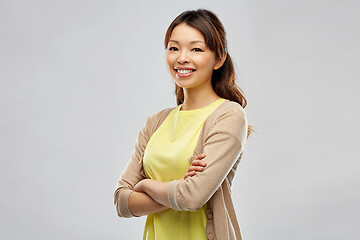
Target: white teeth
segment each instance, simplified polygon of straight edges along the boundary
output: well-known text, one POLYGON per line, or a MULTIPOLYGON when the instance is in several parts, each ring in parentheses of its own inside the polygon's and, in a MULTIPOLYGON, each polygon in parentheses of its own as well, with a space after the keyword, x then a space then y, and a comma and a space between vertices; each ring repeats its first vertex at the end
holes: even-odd
POLYGON ((186 74, 191 72, 194 70, 190 70, 186 69, 187 70, 183 69, 176 69, 177 72, 181 74, 186 74))

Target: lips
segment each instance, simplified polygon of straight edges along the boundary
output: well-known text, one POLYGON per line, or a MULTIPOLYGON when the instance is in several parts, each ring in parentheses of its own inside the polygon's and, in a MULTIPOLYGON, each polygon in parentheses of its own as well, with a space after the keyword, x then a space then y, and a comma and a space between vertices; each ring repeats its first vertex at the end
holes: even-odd
POLYGON ((193 74, 196 70, 191 68, 179 68, 181 67, 173 69, 175 70, 177 76, 180 77, 187 77, 193 74))

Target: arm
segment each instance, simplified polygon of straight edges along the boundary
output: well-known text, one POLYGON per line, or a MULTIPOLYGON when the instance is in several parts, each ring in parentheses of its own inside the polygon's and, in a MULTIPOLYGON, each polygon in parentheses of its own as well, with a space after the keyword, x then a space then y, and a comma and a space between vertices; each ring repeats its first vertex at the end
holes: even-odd
POLYGON ((207 155, 205 159, 207 163, 205 171, 197 173, 194 177, 173 181, 169 183, 168 192, 168 197, 171 208, 181 211, 195 211, 205 204, 211 197, 223 182, 244 150, 246 141, 248 128, 245 111, 240 107, 231 109, 219 117, 203 136, 204 142, 202 151, 207 155))
POLYGON ((118 179, 118 184, 114 194, 114 204, 116 208, 119 217, 132 217, 144 215, 164 210, 164 206, 160 205, 144 193, 138 193, 134 192, 133 188, 137 183, 145 178, 142 167, 142 161, 145 149, 153 131, 154 121, 155 114, 148 118, 146 122, 141 129, 138 136, 137 140, 135 144, 135 148, 128 163, 119 180, 118 179))
POLYGON ((155 201, 147 194, 143 192, 140 192, 134 191, 130 194, 129 199, 128 207, 133 216, 140 216, 147 215, 155 213, 166 210, 169 208, 155 201))
MULTIPOLYGON (((155 180, 149 179, 143 179, 134 186, 133 190, 135 191, 131 193, 129 197, 129 209, 131 213, 135 216, 139 216, 146 215, 166 210, 170 208, 170 205, 168 199, 168 190, 169 182, 160 182, 155 180)), ((188 170, 184 177, 185 180, 188 177, 194 176, 198 172, 203 171, 206 163, 203 159, 205 156, 205 154, 200 154, 192 161, 191 165, 188 170)))
MULTIPOLYGON (((137 217, 163 211, 169 208, 160 204, 149 197, 146 193, 142 192, 138 192, 132 189, 127 197, 126 195, 121 198, 120 195, 121 191, 115 191, 115 203, 117 211, 119 217, 137 217), (125 203, 127 199, 127 204, 125 203)), ((129 191, 123 191, 126 193, 129 191)))
POLYGON ((170 208, 170 204, 168 200, 168 191, 169 183, 171 182, 161 182, 156 180, 150 179, 145 179, 141 181, 135 186, 134 190, 138 192, 147 194, 151 199, 153 199, 160 204, 167 207, 168 208, 170 208))
POLYGON ((246 141, 248 127, 245 112, 241 109, 236 109, 228 112, 220 117, 209 130, 205 135, 204 150, 206 163, 206 167, 203 172, 199 172, 192 176, 184 179, 167 182, 162 182, 146 179, 138 183, 135 187, 136 191, 146 192, 151 198, 163 205, 179 211, 196 211, 208 201, 213 194, 217 191, 228 174, 243 151, 246 141))
MULTIPOLYGON (((134 188, 139 194, 142 193, 147 196, 150 200, 154 201, 153 205, 155 209, 159 208, 165 210, 171 207, 168 198, 168 192, 169 182, 162 182, 150 179, 145 179, 136 184, 134 188)), ((184 177, 184 179, 191 177, 204 170, 204 167, 208 164, 202 159, 207 155, 203 154, 199 154, 191 163, 191 165, 188 170, 184 177)), ((130 209, 130 203, 129 206, 130 209)))

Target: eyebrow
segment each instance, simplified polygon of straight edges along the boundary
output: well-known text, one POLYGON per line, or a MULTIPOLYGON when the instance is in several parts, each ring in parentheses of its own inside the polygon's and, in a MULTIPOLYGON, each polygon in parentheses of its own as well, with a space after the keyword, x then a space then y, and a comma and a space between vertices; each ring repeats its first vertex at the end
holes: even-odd
MULTIPOLYGON (((205 45, 206 45, 203 41, 197 40, 189 42, 192 43, 201 43, 205 45)), ((178 41, 171 39, 168 41, 171 42, 180 43, 178 41)))

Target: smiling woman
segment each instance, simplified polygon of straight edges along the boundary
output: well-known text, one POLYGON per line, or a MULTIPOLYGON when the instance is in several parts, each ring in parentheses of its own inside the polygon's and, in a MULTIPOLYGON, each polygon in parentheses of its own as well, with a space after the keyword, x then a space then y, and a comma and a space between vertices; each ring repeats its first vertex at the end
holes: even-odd
POLYGON ((148 118, 140 132, 133 153, 127 166, 120 177, 114 196, 114 201, 119 217, 130 217, 147 215, 143 239, 242 239, 231 197, 231 184, 242 155, 248 137, 253 130, 248 124, 244 109, 247 103, 242 91, 235 83, 234 67, 228 52, 224 27, 215 14, 208 10, 200 9, 195 11, 187 11, 182 13, 170 24, 165 37, 166 61, 170 75, 174 78, 177 106, 164 109, 148 118))
POLYGON ((215 59, 215 53, 207 47, 203 34, 195 28, 191 27, 185 23, 180 23, 172 32, 171 37, 168 42, 166 58, 169 70, 178 86, 186 90, 189 95, 189 91, 198 92, 200 88, 204 92, 211 92, 215 97, 216 95, 211 85, 211 78, 213 70, 216 70, 221 67, 224 62, 225 58, 219 59, 215 59))

